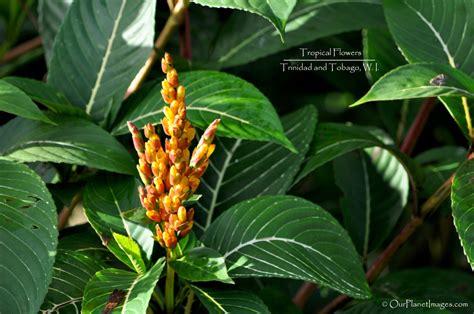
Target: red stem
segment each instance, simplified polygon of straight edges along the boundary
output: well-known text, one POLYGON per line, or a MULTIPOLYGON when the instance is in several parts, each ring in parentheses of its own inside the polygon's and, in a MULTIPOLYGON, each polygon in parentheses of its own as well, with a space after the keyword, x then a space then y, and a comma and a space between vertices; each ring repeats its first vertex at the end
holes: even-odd
POLYGON ((305 305, 309 300, 312 294, 313 294, 317 287, 314 283, 304 282, 295 295, 292 300, 293 302, 298 308, 303 309, 305 305))
POLYGON ((0 64, 3 64, 13 60, 26 53, 42 45, 42 42, 41 37, 38 36, 15 47, 10 50, 4 54, 3 58, 0 60, 0 64))
POLYGON ((187 9, 184 13, 184 19, 182 28, 180 30, 180 52, 183 57, 188 60, 192 60, 192 46, 191 42, 190 23, 189 12, 187 9))
POLYGON ((426 99, 423 103, 417 115, 408 132, 406 137, 403 142, 400 149, 404 154, 410 155, 412 152, 423 129, 428 119, 430 113, 434 107, 435 101, 436 103, 436 98, 432 97, 426 99))

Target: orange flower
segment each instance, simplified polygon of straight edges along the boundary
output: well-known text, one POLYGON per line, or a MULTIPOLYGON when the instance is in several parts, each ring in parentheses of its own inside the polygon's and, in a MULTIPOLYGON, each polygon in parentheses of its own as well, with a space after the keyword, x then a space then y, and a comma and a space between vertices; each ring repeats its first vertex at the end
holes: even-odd
POLYGON ((209 159, 215 148, 212 142, 221 119, 214 120, 205 131, 194 151, 190 154, 189 147, 196 134, 195 130, 187 118, 185 100, 185 87, 179 84, 179 78, 170 55, 166 53, 161 63, 163 71, 166 75, 166 79, 162 82, 161 94, 166 104, 163 108, 164 116, 161 121, 164 133, 169 137, 165 138, 164 149, 154 126, 150 123, 144 126, 144 133, 147 140, 145 143, 138 128, 129 121, 128 125, 139 160, 137 167, 141 179, 145 186, 139 188, 140 201, 150 219, 156 222, 156 239, 163 247, 172 248, 176 245, 177 239, 185 236, 193 226, 194 208, 186 209, 182 204, 197 190, 201 177, 207 168, 209 159))

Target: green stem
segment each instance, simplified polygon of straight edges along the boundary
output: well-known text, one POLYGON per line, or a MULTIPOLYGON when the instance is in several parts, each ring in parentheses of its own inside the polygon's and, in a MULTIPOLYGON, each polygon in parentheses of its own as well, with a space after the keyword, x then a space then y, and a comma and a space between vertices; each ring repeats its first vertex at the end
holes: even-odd
POLYGON ((192 291, 190 291, 188 295, 187 302, 185 308, 184 314, 191 314, 192 305, 194 300, 194 292, 192 291))
POLYGON ((171 266, 170 265, 170 261, 172 260, 171 255, 171 250, 167 248, 167 272, 166 276, 165 293, 165 306, 167 314, 172 314, 174 309, 174 281, 175 273, 171 266))
POLYGON ((153 298, 157 303, 162 311, 164 310, 164 300, 163 296, 161 292, 157 292, 155 289, 153 292, 153 298))

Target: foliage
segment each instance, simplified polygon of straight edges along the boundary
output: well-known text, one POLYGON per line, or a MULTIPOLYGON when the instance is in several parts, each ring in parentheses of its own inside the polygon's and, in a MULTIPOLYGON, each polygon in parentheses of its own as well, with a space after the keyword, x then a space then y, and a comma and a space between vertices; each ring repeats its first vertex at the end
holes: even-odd
POLYGON ((431 312, 441 303, 443 312, 472 312, 474 305, 473 281, 474 257, 474 127, 474 61, 473 54, 474 0, 269 0, 265 1, 207 0, 131 1, 11 0, 0 3, 0 111, 3 118, 0 133, 0 313, 303 313, 343 311, 353 313, 431 312), (302 70, 305 65, 316 67, 333 58, 346 60, 359 70, 302 70), (415 307, 413 302, 430 304, 430 309, 415 307), (301 66, 301 70, 290 70, 287 66, 301 66), (354 52, 350 57, 335 53, 354 52))

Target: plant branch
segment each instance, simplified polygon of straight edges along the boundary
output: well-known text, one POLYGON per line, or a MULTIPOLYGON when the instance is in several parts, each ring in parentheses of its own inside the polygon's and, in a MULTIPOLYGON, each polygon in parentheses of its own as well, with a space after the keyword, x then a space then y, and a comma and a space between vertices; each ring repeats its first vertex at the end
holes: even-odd
POLYGON ((166 44, 172 35, 179 25, 181 25, 184 19, 184 15, 189 5, 189 0, 179 0, 173 8, 169 17, 166 23, 158 37, 154 45, 154 49, 153 49, 144 65, 140 70, 130 85, 126 93, 125 98, 127 98, 139 88, 144 82, 146 78, 150 72, 158 57, 157 50, 163 50, 166 44))
POLYGON ((74 209, 82 200, 82 193, 80 192, 77 194, 73 196, 75 197, 72 198, 70 206, 65 206, 61 211, 58 216, 58 223, 57 225, 58 231, 63 230, 65 226, 74 209))
POLYGON ((192 46, 191 42, 190 23, 189 13, 187 9, 184 15, 184 22, 182 26, 183 26, 180 30, 180 52, 183 57, 188 60, 192 60, 192 46))
POLYGON ((0 64, 4 64, 11 61, 32 50, 42 45, 42 42, 41 37, 38 36, 19 45, 6 52, 0 62, 0 64))
POLYGON ((408 155, 411 154, 424 127, 437 99, 431 96, 425 100, 422 105, 403 142, 400 149, 402 152, 408 155))
POLYGON ((168 314, 172 314, 174 310, 174 281, 175 273, 173 269, 170 264, 172 260, 172 258, 171 249, 167 249, 167 270, 165 288, 165 303, 166 313, 168 314))
POLYGON ((474 131, 472 126, 472 122, 470 114, 469 106, 467 101, 467 97, 461 97, 463 107, 465 115, 467 126, 468 132, 472 143, 473 141, 474 143, 474 131))
POLYGON ((192 306, 194 299, 194 292, 192 291, 190 291, 188 295, 187 300, 185 307, 184 314, 191 314, 192 306))
POLYGON ((295 295, 292 300, 295 305, 302 310, 307 302, 308 302, 311 296, 315 291, 318 287, 314 284, 309 282, 304 282, 301 286, 295 295))

